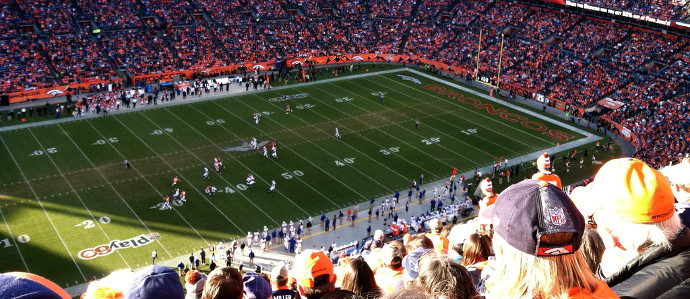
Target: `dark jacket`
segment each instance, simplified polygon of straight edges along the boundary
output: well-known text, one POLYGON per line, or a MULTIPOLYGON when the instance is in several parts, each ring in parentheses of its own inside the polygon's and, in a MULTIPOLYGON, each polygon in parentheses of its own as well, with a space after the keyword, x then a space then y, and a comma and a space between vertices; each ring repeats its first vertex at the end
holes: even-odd
POLYGON ((618 295, 622 298, 656 298, 660 297, 673 298, 690 298, 690 290, 687 286, 690 279, 690 230, 685 226, 671 242, 671 249, 655 246, 647 249, 617 272, 606 279, 607 285, 618 295))

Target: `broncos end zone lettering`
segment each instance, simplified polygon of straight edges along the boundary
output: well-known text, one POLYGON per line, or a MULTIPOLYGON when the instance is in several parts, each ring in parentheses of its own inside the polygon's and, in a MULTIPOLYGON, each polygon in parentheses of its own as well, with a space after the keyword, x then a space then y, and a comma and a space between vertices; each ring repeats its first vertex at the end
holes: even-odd
POLYGON ((559 141, 567 141, 575 136, 553 129, 549 130, 547 126, 541 123, 529 120, 523 116, 508 112, 503 109, 495 109, 493 105, 489 104, 482 104, 478 99, 472 98, 465 98, 463 94, 459 92, 451 90, 447 90, 443 87, 436 85, 427 85, 423 87, 428 90, 436 92, 441 95, 446 95, 451 99, 458 99, 459 102, 472 106, 477 109, 483 109, 490 114, 497 115, 506 120, 514 123, 519 122, 524 127, 531 130, 543 132, 542 134, 559 141))

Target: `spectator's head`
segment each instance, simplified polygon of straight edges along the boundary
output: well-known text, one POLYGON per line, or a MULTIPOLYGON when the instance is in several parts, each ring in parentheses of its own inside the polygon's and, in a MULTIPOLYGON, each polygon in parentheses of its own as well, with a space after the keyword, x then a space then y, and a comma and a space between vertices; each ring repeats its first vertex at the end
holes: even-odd
POLYGON ((33 274, 21 272, 9 272, 7 273, 0 273, 0 293, 3 298, 42 299, 67 299, 71 298, 66 291, 61 288, 56 284, 40 276, 33 274))
POLYGON ((243 283, 242 276, 237 269, 230 267, 222 267, 224 268, 219 268, 211 272, 208 276, 207 281, 204 287, 203 296, 204 299, 243 299, 243 283))
POLYGON ((669 166, 662 169, 661 171, 668 179, 671 185, 674 195, 678 202, 690 202, 690 158, 684 158, 680 163, 673 166, 669 166))
POLYGON ((544 152, 539 157, 536 162, 538 170, 541 172, 549 172, 551 167, 550 163, 551 163, 548 153, 544 152))
POLYGON ((389 299, 426 299, 430 297, 426 292, 425 288, 417 285, 411 285, 403 288, 399 288, 390 293, 382 298, 389 299))
POLYGON ((461 265, 445 255, 437 255, 434 253, 430 253, 423 256, 419 262, 419 275, 414 283, 423 287, 432 298, 447 298, 449 299, 474 298, 478 296, 476 288, 468 271, 461 265))
POLYGON ((420 247, 408 252, 408 255, 403 258, 402 263, 402 267, 404 268, 403 275, 403 279, 408 283, 416 279, 419 275, 419 261, 426 253, 434 251, 433 247, 431 248, 420 247))
POLYGON ((288 271, 287 267, 284 265, 279 265, 273 269, 271 273, 271 281, 272 285, 276 288, 278 287, 287 286, 288 280, 289 280, 288 271))
POLYGON ((493 255, 491 245, 492 247, 491 240, 487 235, 482 234, 474 233, 467 238, 462 246, 462 258, 461 265, 464 266, 473 265, 477 263, 487 261, 489 257, 493 255))
POLYGON ((342 289, 341 289, 330 292, 321 297, 323 299, 361 299, 366 298, 361 296, 360 296, 351 291, 342 289))
POLYGON ((599 170, 593 181, 582 191, 577 193, 577 201, 589 214, 593 214, 597 224, 597 229, 607 249, 602 265, 606 273, 618 270, 630 260, 637 256, 647 248, 655 246, 670 246, 670 241, 683 226, 674 208, 674 196, 668 181, 660 172, 650 167, 640 160, 629 158, 622 158, 609 161, 599 170))
POLYGON ((494 222, 495 228, 493 246, 496 257, 495 273, 487 280, 487 289, 493 296, 510 298, 514 297, 547 298, 567 296, 572 288, 578 286, 581 290, 596 291, 598 283, 579 251, 584 231, 585 220, 568 196, 555 186, 539 180, 525 180, 509 187, 501 193, 496 201, 494 222))
POLYGON ((493 194, 493 185, 491 179, 487 177, 488 178, 486 178, 480 182, 480 189, 482 192, 484 196, 492 196, 493 194))
POLYGON ((443 228, 443 225, 438 218, 434 218, 430 220, 429 220, 428 224, 430 232, 434 233, 435 234, 440 234, 443 228))
POLYGON ((207 276, 204 274, 196 270, 192 270, 187 272, 185 276, 185 280, 186 284, 185 286, 188 296, 192 295, 200 299, 203 293, 203 288, 206 281, 207 276))
POLYGON ((150 298, 154 299, 156 298, 167 299, 184 298, 185 294, 176 272, 170 268, 158 265, 152 265, 135 272, 130 282, 129 289, 125 291, 125 298, 150 298))
POLYGON ((244 295, 245 299, 267 299, 272 297, 272 291, 269 282, 263 277, 259 274, 252 272, 247 272, 243 277, 244 295))
POLYGON ((380 296, 381 292, 375 281, 373 272, 367 263, 362 258, 353 258, 350 262, 344 265, 341 273, 343 274, 341 286, 342 289, 354 292, 354 294, 367 297, 380 296))
POLYGON ((403 256, 402 253, 401 244, 398 242, 390 242, 392 243, 385 244, 380 253, 380 258, 383 266, 393 269, 399 269, 401 266, 403 256))
POLYGON ((376 230, 374 233, 373 237, 374 241, 372 245, 373 247, 377 247, 379 248, 383 246, 384 232, 381 230, 376 230))
POLYGON ((335 285, 336 277, 334 273, 333 265, 328 257, 322 251, 312 250, 306 250, 295 257, 294 269, 294 273, 300 292, 309 299, 320 298, 325 294, 331 292, 335 289, 335 285))
POLYGON ((406 247, 408 253, 418 248, 434 249, 434 247, 433 243, 428 237, 423 234, 418 234, 411 237, 406 246, 407 248, 406 247))

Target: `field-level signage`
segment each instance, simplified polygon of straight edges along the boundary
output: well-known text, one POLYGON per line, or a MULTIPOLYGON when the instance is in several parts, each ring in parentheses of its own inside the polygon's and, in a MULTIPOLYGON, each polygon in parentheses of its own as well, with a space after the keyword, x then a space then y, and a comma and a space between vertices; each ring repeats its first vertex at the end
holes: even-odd
POLYGON ((108 244, 100 245, 93 248, 89 248, 81 250, 78 254, 79 259, 88 260, 103 256, 106 256, 119 249, 134 248, 150 244, 156 239, 161 238, 160 234, 156 233, 150 233, 148 234, 143 234, 129 239, 123 240, 113 240, 108 244))

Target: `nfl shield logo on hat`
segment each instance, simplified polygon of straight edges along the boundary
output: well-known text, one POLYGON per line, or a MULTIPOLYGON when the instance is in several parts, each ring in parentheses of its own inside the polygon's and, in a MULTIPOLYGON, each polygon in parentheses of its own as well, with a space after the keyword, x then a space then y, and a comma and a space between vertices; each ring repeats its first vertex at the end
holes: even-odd
POLYGON ((552 224, 559 226, 562 225, 566 223, 566 219, 562 208, 553 208, 548 210, 549 212, 552 224))

